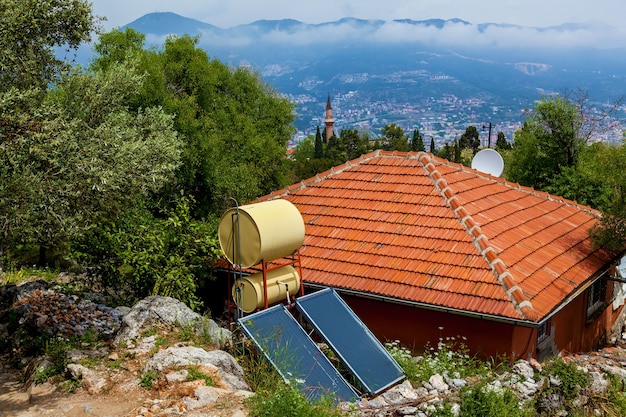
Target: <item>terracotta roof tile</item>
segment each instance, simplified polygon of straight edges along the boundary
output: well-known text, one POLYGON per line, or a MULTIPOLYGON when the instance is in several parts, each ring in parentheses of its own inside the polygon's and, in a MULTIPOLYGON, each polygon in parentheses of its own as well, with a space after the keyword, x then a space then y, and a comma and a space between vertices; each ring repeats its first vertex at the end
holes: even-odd
POLYGON ((587 231, 595 222, 596 211, 573 202, 496 178, 424 153, 404 153, 376 151, 259 199, 285 198, 297 206, 305 222, 305 240, 300 252, 304 281, 385 297, 421 305, 537 322, 558 307, 568 295, 585 284, 617 255, 607 250, 593 250, 587 231))

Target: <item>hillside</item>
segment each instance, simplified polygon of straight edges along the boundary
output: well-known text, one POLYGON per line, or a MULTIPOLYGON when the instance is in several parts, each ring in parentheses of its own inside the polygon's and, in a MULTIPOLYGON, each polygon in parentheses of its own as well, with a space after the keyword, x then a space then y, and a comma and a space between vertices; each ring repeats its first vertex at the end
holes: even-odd
MULTIPOLYGON (((580 89, 588 92, 591 106, 599 109, 623 96, 626 91, 626 77, 623 73, 626 57, 621 46, 600 48, 590 43, 564 44, 564 40, 594 28, 573 24, 547 28, 530 28, 492 23, 475 24, 458 19, 396 20, 392 22, 347 18, 315 25, 293 20, 264 20, 225 29, 171 13, 151 13, 125 25, 146 34, 149 45, 160 45, 169 34, 199 36, 199 44, 211 56, 233 66, 248 66, 259 72, 272 87, 298 104, 296 125, 301 135, 310 134, 321 124, 327 95, 331 95, 337 130, 355 128, 377 135, 384 124, 397 123, 408 131, 416 127, 441 143, 456 138, 470 124, 481 126, 490 122, 510 138, 523 119, 523 111, 544 94, 580 89)), ((621 123, 614 130, 605 140, 621 140, 621 123)), ((622 123, 623 111, 610 121, 622 123)))

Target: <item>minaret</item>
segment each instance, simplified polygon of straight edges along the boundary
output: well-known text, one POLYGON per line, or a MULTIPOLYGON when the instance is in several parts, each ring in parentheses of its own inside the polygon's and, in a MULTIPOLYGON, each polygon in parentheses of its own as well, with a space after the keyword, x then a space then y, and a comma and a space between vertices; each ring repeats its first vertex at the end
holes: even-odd
POLYGON ((333 135, 333 125, 335 121, 335 120, 332 115, 332 109, 330 101, 330 95, 328 94, 327 102, 326 107, 325 118, 324 122, 326 127, 325 129, 326 139, 326 144, 328 144, 329 140, 333 135))

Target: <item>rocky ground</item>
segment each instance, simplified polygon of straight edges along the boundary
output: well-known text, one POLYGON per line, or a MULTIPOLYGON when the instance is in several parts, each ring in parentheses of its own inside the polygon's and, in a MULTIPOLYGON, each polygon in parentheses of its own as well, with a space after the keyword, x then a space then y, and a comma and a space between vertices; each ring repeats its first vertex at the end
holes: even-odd
POLYGON ((232 357, 221 348, 231 333, 217 326, 213 321, 201 317, 176 300, 162 297, 149 297, 132 308, 114 309, 78 296, 69 296, 39 280, 19 286, 3 286, 0 292, 3 319, 0 329, 0 340, 4 346, 11 345, 0 357, 0 417, 59 416, 209 416, 242 417, 248 415, 243 400, 251 394, 243 376, 243 371, 232 357), (102 339, 96 343, 84 343, 84 349, 65 350, 66 366, 62 374, 39 384, 38 377, 54 366, 54 357, 28 357, 29 342, 43 332, 50 332, 67 338, 81 336, 87 341, 92 332, 102 339), (209 348, 205 343, 202 349, 180 338, 180 329, 191 330, 197 335, 214 340, 209 348), (188 378, 192 369, 201 376, 209 376, 213 384, 208 387, 206 379, 188 378))
MULTIPOLYGON (((0 361, 0 417, 61 416, 75 417, 84 416, 138 417, 203 416, 248 417, 245 398, 252 395, 244 377, 243 369, 227 351, 232 335, 213 321, 198 315, 177 300, 164 297, 148 297, 131 308, 109 308, 94 294, 66 295, 60 287, 52 288, 44 282, 39 281, 17 286, 0 286, 0 361), (65 338, 81 336, 84 344, 46 357, 29 357, 32 344, 44 331, 65 338), (60 374, 41 384, 42 376, 58 363, 59 353, 64 360, 60 374), (90 341, 93 332, 99 336, 90 341)), ((356 417, 379 416, 426 416, 445 400, 455 402, 461 388, 477 380, 442 373, 415 387, 406 380, 377 397, 339 406, 348 414, 356 417)), ((566 361, 575 363, 590 376, 590 384, 572 401, 598 415, 603 415, 602 402, 594 400, 606 398, 609 374, 626 381, 626 351, 619 340, 615 345, 592 353, 566 356, 566 361)), ((565 410, 562 396, 539 396, 546 387, 562 385, 557 376, 545 374, 537 361, 519 361, 489 384, 494 389, 509 386, 523 402, 541 398, 545 409, 565 410)), ((568 415, 559 411, 548 415, 568 415)))

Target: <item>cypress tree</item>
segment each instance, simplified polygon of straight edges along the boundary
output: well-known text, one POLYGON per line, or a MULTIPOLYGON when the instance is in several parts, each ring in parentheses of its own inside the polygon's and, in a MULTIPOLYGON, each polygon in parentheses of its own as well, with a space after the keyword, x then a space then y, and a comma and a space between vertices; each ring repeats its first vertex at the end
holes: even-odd
POLYGON ((424 145, 422 136, 418 129, 416 127, 413 132, 413 136, 411 142, 411 151, 419 152, 424 151, 425 151, 425 147, 424 145))
POLYGON ((434 138, 431 138, 430 147, 430 148, 429 152, 435 155, 436 155, 436 150, 434 138))
POLYGON ((314 158, 316 159, 320 159, 324 157, 323 143, 322 136, 321 134, 319 125, 318 124, 315 139, 315 147, 314 158))

